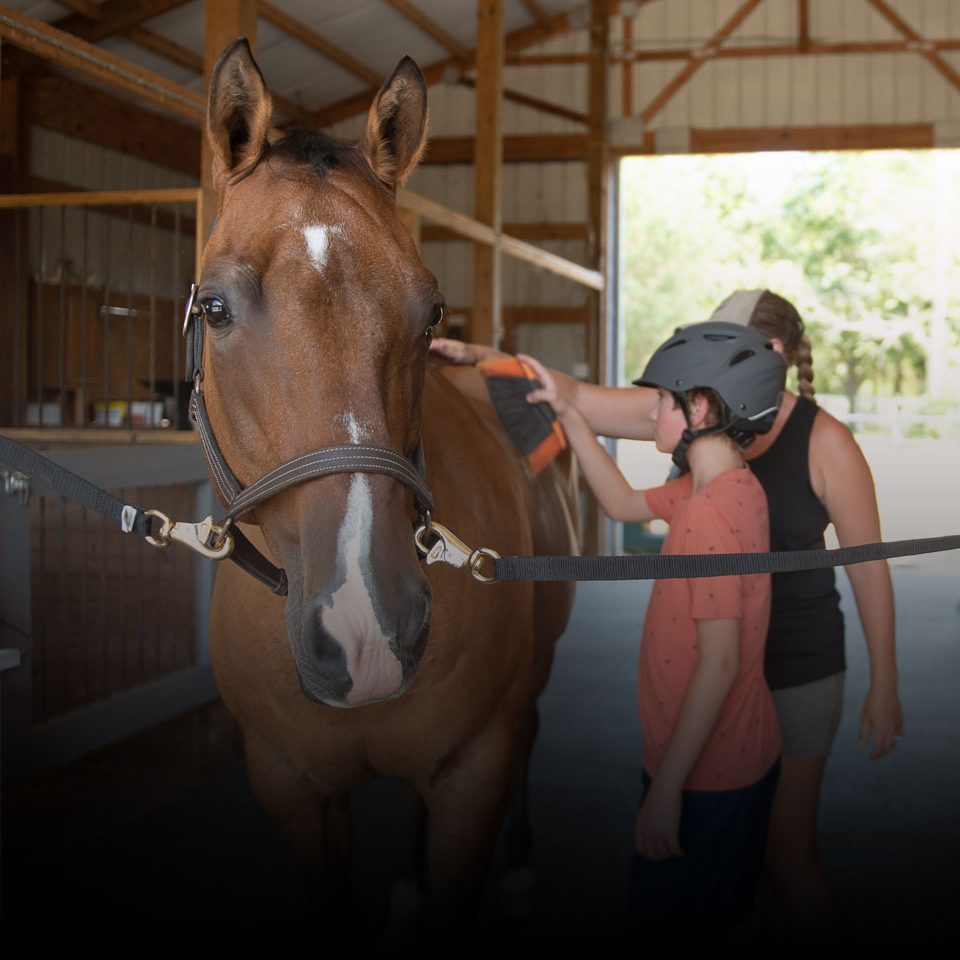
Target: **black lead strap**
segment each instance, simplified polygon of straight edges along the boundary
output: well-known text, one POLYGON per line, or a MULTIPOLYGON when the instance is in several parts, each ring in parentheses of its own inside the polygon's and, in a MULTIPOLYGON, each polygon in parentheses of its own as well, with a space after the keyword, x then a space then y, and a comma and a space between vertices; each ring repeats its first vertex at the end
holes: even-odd
POLYGON ((35 452, 29 448, 6 437, 0 436, 0 465, 23 475, 39 485, 76 502, 88 509, 104 517, 123 532, 128 533, 133 532, 143 536, 151 535, 153 518, 147 515, 141 508, 125 503, 77 475, 35 452))
POLYGON ((910 556, 960 549, 960 534, 939 537, 872 543, 828 550, 787 551, 755 553, 669 555, 577 556, 508 556, 495 559, 493 580, 580 581, 659 579, 689 579, 731 575, 791 572, 848 565, 903 556, 910 556))

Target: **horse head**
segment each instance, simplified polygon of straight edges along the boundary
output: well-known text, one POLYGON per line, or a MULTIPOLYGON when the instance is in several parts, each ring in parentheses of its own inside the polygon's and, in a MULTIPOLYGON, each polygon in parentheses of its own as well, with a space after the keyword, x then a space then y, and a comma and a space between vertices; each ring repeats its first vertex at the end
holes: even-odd
MULTIPOLYGON (((271 100, 245 39, 237 41, 221 55, 211 78, 207 134, 213 149, 212 171, 218 202, 217 217, 205 248, 196 302, 206 320, 203 387, 211 426, 224 456, 244 488, 282 463, 326 446, 372 444, 411 458, 419 442, 423 389, 429 341, 443 308, 435 279, 423 265, 396 211, 396 187, 417 164, 426 136, 426 88, 418 67, 406 57, 376 95, 361 141, 351 146, 319 132, 297 130, 272 143, 269 139, 271 100)), ((310 479, 256 505, 255 518, 271 551, 287 571, 286 628, 302 690, 309 698, 336 706, 354 706, 399 696, 411 682, 423 654, 429 629, 431 596, 414 548, 409 490, 390 476, 356 471, 310 479)))

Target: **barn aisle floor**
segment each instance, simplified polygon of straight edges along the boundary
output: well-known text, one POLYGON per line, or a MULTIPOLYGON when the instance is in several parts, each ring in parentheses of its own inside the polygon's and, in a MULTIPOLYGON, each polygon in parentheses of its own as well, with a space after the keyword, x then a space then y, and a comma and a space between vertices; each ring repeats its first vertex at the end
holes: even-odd
MULTIPOLYGON (((334 931, 356 935, 309 900, 299 871, 249 793, 232 728, 215 707, 123 746, 108 750, 34 784, 3 790, 3 947, 88 946, 107 952, 160 952, 190 946, 233 947, 329 946, 334 931)), ((867 682, 865 651, 845 576, 838 576, 848 625, 848 674, 844 715, 834 755, 828 764, 821 817, 822 852, 843 898, 851 941, 928 943, 950 932, 960 887, 956 866, 960 845, 960 731, 960 556, 947 554, 894 562, 902 697, 907 719, 904 738, 890 758, 873 762, 856 743, 859 713, 867 682)), ((541 731, 533 768, 534 864, 539 884, 535 913, 525 921, 504 920, 498 912, 502 848, 497 854, 481 908, 479 932, 455 948, 587 943, 594 947, 619 943, 641 748, 634 696, 636 645, 649 584, 582 584, 572 621, 559 646, 552 680, 541 702, 541 731)), ((357 888, 367 913, 363 925, 368 937, 382 920, 391 883, 412 864, 410 804, 400 784, 381 780, 355 795, 357 888)), ((765 946, 789 947, 772 909, 767 911, 765 946)))

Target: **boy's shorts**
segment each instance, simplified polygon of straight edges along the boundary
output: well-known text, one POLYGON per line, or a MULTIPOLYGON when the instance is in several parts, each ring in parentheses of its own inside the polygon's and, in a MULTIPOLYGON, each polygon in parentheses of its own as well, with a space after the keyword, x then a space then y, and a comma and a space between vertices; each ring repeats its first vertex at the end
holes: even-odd
MULTIPOLYGON (((760 880, 771 807, 780 769, 779 759, 759 782, 731 791, 684 791, 679 840, 684 856, 656 862, 634 853, 629 896, 628 928, 640 939, 668 936, 704 936, 738 925, 751 917, 760 880)), ((650 788, 650 776, 643 770, 644 793, 650 788)))

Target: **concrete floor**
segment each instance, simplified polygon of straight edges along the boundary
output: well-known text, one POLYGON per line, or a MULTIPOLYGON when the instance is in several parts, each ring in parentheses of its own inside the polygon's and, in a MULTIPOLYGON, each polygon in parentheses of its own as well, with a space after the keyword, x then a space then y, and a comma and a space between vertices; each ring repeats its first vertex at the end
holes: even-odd
MULTIPOLYGON (((109 952, 178 949, 188 942, 215 947, 305 945, 323 948, 333 928, 307 897, 299 870, 250 795, 230 729, 211 711, 129 745, 104 752, 33 785, 4 791, 4 945, 95 947, 109 952), (198 728, 216 749, 197 752, 182 746, 198 728)), ((960 847, 960 607, 960 554, 940 554, 892 564, 897 598, 902 700, 907 720, 903 739, 889 758, 872 762, 856 743, 859 713, 867 683, 866 657, 845 574, 838 574, 848 623, 848 676, 843 720, 824 786, 821 820, 822 853, 840 889, 852 937, 886 945, 898 938, 916 945, 950 931, 960 886, 956 863, 960 847)), ((537 910, 525 923, 505 922, 497 913, 500 850, 484 895, 478 944, 490 949, 505 943, 614 945, 622 917, 641 750, 634 691, 636 650, 649 584, 583 584, 569 629, 560 642, 554 674, 542 701, 542 724, 533 767, 534 864, 539 882, 537 910)), ((355 795, 357 884, 371 930, 380 922, 392 882, 409 867, 412 833, 404 793, 398 784, 382 780, 355 795)))

